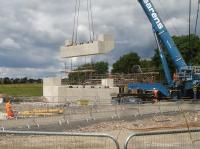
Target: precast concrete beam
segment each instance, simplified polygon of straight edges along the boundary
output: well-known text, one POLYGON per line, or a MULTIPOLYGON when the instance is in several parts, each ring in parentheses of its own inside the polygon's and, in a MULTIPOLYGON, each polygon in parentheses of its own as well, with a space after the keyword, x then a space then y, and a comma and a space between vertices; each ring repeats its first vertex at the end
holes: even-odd
POLYGON ((113 48, 114 50, 115 44, 114 37, 112 35, 108 34, 103 34, 98 37, 98 40, 92 42, 77 44, 72 45, 68 43, 67 43, 63 46, 60 49, 60 54, 61 58, 68 58, 84 56, 92 55, 103 54, 110 52, 113 48))

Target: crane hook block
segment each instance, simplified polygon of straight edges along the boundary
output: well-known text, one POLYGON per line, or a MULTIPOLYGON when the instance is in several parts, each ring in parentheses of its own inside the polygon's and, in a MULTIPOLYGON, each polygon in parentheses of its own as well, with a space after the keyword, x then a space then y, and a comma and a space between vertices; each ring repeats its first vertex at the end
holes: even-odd
POLYGON ((60 48, 60 54, 61 58, 67 58, 76 57, 92 55, 103 54, 107 53, 114 49, 115 45, 114 37, 112 35, 108 34, 103 34, 98 37, 98 40, 93 41, 85 43, 81 43, 77 44, 70 42, 69 41, 65 43, 65 45, 60 48))

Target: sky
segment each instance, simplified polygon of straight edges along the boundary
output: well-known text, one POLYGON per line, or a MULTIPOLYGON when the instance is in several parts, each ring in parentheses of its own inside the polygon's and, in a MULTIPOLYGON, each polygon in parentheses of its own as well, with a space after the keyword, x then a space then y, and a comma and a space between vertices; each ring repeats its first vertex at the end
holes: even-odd
MULTIPOLYGON (((59 55, 59 50, 60 46, 64 45, 65 40, 71 39, 72 35, 75 0, 0 0, 0 77, 10 76, 13 77, 31 77, 33 78, 60 75, 60 71, 64 69, 65 63, 67 67, 71 65, 71 61, 74 66, 80 65, 86 62, 104 61, 109 62, 110 66, 121 56, 130 52, 137 52, 140 57, 144 59, 149 59, 153 56, 156 45, 152 32, 152 28, 139 3, 135 0, 92 0, 92 6, 94 23, 95 35, 97 36, 103 33, 109 33, 114 35, 116 43, 116 47, 109 53, 105 55, 93 56, 89 56, 80 58, 66 59, 61 59, 59 55)), ((159 14, 171 35, 184 35, 188 33, 188 8, 189 0, 152 0, 159 14)), ((81 0, 78 33, 78 40, 89 41, 89 35, 86 0, 81 0)), ((192 32, 194 29, 197 7, 197 0, 192 0, 192 32)), ((198 27, 198 34, 200 34, 200 27, 198 27)))

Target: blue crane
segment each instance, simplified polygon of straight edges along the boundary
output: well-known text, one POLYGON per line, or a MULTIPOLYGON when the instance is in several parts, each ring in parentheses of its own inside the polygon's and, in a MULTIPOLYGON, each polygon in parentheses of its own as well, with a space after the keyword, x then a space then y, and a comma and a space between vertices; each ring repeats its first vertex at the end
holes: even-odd
POLYGON ((174 64, 178 70, 179 70, 184 67, 187 66, 179 51, 170 35, 161 19, 160 18, 153 5, 151 1, 149 0, 138 0, 146 14, 148 18, 152 25, 154 31, 157 35, 168 51, 171 57, 174 64))
POLYGON ((186 63, 178 49, 164 24, 158 14, 155 8, 150 0, 138 0, 149 20, 152 25, 152 27, 158 47, 160 57, 165 74, 165 75, 168 85, 166 88, 161 84, 147 84, 137 83, 135 84, 131 83, 128 85, 129 89, 136 89, 134 88, 141 89, 156 89, 158 90, 166 96, 169 96, 172 90, 178 87, 180 87, 182 96, 189 90, 193 89, 194 84, 195 85, 199 85, 200 83, 200 71, 199 67, 189 66, 186 63), (168 65, 164 54, 162 49, 161 44, 166 48, 178 73, 178 79, 179 79, 178 83, 173 81, 172 80, 168 65))

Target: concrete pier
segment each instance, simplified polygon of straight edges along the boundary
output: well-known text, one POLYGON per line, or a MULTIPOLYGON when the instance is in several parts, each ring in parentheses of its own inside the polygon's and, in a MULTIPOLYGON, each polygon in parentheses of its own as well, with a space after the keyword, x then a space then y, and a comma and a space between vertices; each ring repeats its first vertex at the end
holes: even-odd
POLYGON ((99 100, 101 100, 99 102, 107 103, 111 102, 112 97, 118 94, 119 92, 119 88, 113 86, 113 79, 107 79, 109 80, 104 79, 100 85, 93 85, 95 86, 89 85, 84 86, 82 85, 61 85, 61 78, 44 78, 43 83, 43 95, 47 100, 49 102, 58 102, 73 101, 84 100, 88 100, 92 102, 99 100))

